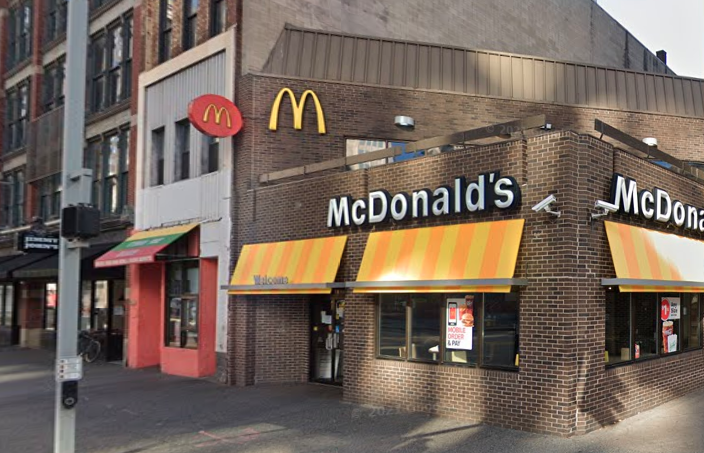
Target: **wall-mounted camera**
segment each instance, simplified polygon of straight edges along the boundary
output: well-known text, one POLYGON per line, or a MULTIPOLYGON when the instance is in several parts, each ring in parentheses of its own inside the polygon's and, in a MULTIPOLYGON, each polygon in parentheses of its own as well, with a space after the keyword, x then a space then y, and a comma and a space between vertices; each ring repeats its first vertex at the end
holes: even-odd
POLYGON ((532 210, 536 212, 543 211, 547 213, 551 214, 557 217, 561 217, 561 211, 555 211, 551 209, 551 205, 556 201, 556 197, 552 194, 551 194, 536 205, 532 207, 532 210))
POLYGON ((591 214, 591 219, 595 219, 606 216, 610 213, 617 212, 618 210, 618 206, 614 204, 601 200, 596 200, 595 204, 595 208, 600 210, 600 212, 594 213, 591 214))

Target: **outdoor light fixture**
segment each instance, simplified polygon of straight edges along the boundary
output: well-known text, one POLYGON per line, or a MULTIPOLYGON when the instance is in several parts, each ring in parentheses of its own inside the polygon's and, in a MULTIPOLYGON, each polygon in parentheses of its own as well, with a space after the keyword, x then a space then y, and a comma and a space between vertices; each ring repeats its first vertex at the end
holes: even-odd
POLYGON ((547 213, 551 214, 559 218, 561 215, 561 211, 554 211, 549 207, 556 201, 556 197, 552 194, 551 194, 533 207, 532 206, 532 210, 536 212, 543 211, 547 213))
POLYGON ((658 142, 657 138, 651 137, 645 137, 647 138, 643 138, 642 142, 649 146, 653 147, 657 147, 658 146, 658 142))
POLYGON ((405 129, 413 129, 415 125, 414 119, 412 117, 406 116, 395 116, 394 123, 397 127, 405 129))
POLYGON ((606 216, 610 213, 618 211, 618 207, 614 204, 600 200, 595 201, 595 207, 601 211, 590 215, 592 220, 606 216))
POLYGON ((553 129, 553 125, 550 123, 545 123, 544 125, 539 128, 542 130, 548 130, 548 131, 553 129))

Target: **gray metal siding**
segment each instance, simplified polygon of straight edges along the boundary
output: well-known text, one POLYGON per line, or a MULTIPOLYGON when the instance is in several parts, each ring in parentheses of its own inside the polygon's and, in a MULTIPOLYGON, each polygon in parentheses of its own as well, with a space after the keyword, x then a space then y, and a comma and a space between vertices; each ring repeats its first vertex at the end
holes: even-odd
MULTIPOLYGON (((165 131, 164 155, 165 161, 164 178, 166 184, 173 182, 177 163, 175 158, 175 123, 188 118, 188 106, 191 100, 203 94, 212 94, 227 95, 226 84, 226 64, 225 53, 222 52, 183 70, 146 88, 146 130, 144 135, 146 155, 151 157, 151 132, 163 126, 165 131)), ((190 168, 191 178, 200 175, 201 163, 201 150, 203 146, 203 135, 191 126, 190 133, 190 168)), ((150 177, 147 173, 145 183, 150 186, 150 177)))
POLYGON ((656 74, 651 74, 531 57, 426 44, 299 29, 288 26, 284 29, 264 68, 264 72, 289 76, 390 86, 427 89, 546 102, 586 105, 591 107, 646 111, 671 114, 704 117, 704 80, 656 74))

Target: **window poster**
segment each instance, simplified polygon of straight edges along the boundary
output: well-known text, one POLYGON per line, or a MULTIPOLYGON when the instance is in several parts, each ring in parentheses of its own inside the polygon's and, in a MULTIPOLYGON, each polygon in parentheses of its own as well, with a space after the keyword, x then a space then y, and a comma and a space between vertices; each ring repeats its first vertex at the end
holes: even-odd
POLYGON ((662 344, 665 353, 677 352, 677 335, 674 331, 674 324, 673 320, 680 320, 680 298, 676 297, 667 297, 661 299, 662 337, 662 344))
POLYGON ((447 299, 446 333, 446 349, 461 350, 472 350, 473 346, 472 342, 473 338, 474 316, 474 295, 467 295, 464 299, 458 298, 451 298, 447 299))

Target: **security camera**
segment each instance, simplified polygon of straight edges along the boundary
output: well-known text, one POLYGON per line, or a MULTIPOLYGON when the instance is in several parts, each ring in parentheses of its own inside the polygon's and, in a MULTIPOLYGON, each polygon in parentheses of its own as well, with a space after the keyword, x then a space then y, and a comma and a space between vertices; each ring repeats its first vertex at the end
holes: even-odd
POLYGON ((550 205, 556 201, 556 197, 552 194, 531 208, 534 212, 544 211, 551 214, 557 216, 555 217, 560 217, 561 213, 560 211, 555 211, 551 210, 550 205))
POLYGON ((618 206, 614 204, 604 201, 600 200, 596 200, 595 204, 595 208, 597 208, 602 209, 608 213, 618 212, 618 206))
POLYGON ((540 202, 531 208, 535 211, 537 212, 544 209, 557 200, 555 196, 551 194, 540 202))
POLYGON ((614 204, 601 200, 596 200, 595 204, 595 208, 600 209, 601 212, 591 214, 591 220, 606 216, 610 213, 617 212, 618 210, 618 206, 614 204))

